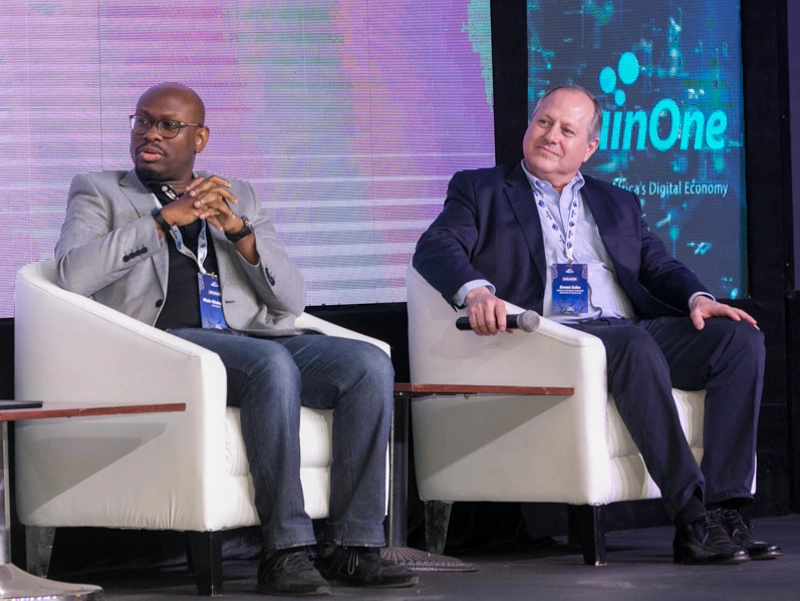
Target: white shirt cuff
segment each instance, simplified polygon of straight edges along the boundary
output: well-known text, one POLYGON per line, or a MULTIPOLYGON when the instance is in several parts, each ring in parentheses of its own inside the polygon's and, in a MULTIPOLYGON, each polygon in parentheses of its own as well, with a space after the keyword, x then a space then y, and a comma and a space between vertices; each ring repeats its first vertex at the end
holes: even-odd
POLYGON ((468 293, 474 289, 486 286, 494 295, 496 290, 494 286, 486 280, 481 279, 468 282, 460 287, 456 294, 454 295, 453 300, 454 304, 458 307, 464 307, 465 299, 468 293))
POLYGON ((716 298, 712 295, 708 293, 704 292, 698 292, 691 295, 688 302, 689 311, 691 311, 693 301, 696 297, 701 296, 705 296, 709 298, 714 301, 716 301, 716 298))

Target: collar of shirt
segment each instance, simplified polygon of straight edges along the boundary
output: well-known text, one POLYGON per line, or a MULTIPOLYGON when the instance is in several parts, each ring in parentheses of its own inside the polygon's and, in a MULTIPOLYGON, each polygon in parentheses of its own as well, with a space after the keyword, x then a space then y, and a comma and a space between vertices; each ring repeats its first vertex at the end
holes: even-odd
MULTIPOLYGON (((523 159, 521 163, 522 168, 534 192, 546 197, 554 195, 557 199, 559 195, 550 183, 535 176, 528 171, 523 159)), ((561 195, 566 193, 570 193, 570 198, 580 190, 581 190, 585 183, 585 181, 579 170, 573 178, 564 188, 561 195)))

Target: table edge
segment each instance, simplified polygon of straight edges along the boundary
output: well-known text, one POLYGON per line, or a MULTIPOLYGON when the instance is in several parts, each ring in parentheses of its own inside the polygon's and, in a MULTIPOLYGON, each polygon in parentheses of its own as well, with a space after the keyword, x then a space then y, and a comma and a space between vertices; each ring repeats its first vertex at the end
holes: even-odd
POLYGON ((411 383, 401 382, 393 384, 395 395, 446 394, 496 394, 550 396, 554 395, 569 396, 574 395, 574 387, 546 386, 514 386, 492 385, 475 385, 428 383, 411 383))
POLYGON ((40 419, 102 416, 175 412, 182 412, 186 410, 186 403, 161 403, 113 404, 70 402, 52 402, 44 401, 43 407, 37 408, 11 409, 0 410, 0 422, 9 421, 40 419))

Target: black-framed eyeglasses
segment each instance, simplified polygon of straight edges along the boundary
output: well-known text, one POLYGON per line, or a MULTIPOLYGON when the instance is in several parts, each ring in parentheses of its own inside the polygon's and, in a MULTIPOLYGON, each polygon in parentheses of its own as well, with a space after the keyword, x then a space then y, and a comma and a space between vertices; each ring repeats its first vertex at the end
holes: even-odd
POLYGON ((146 134, 155 124, 159 134, 165 138, 173 138, 177 136, 183 128, 189 126, 204 127, 204 124, 187 123, 171 120, 155 120, 139 115, 134 114, 129 116, 131 129, 134 133, 141 134, 146 134))

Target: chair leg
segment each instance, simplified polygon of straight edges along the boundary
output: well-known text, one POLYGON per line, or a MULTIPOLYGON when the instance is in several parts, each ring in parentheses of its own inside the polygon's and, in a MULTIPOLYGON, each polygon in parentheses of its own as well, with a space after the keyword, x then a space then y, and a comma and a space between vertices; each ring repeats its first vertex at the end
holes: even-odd
POLYGON ((222 531, 203 532, 187 531, 187 538, 189 553, 189 564, 194 573, 196 583, 199 595, 208 596, 222 595, 223 591, 222 564, 222 531))
POLYGON ((602 566, 606 564, 605 515, 605 506, 593 506, 587 505, 575 506, 569 505, 569 544, 580 544, 583 550, 584 562, 588 565, 602 566))
POLYGON ((48 527, 38 527, 26 526, 25 531, 26 557, 26 569, 29 573, 39 577, 46 578, 49 572, 49 568, 56 529, 48 527))
POLYGON ((424 505, 425 517, 425 541, 426 551, 439 555, 443 554, 445 548, 451 510, 453 504, 449 502, 433 501, 426 501, 424 505))

